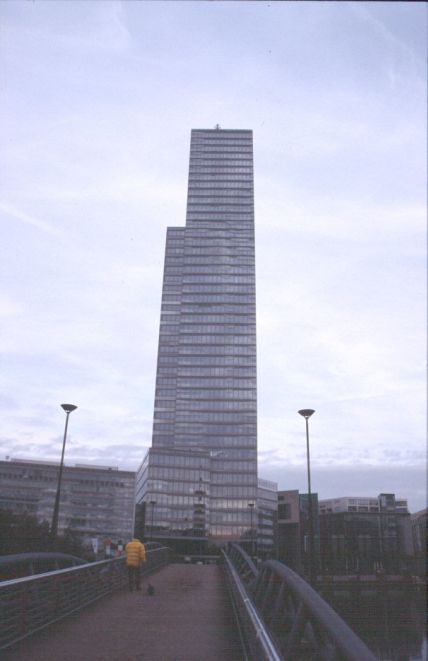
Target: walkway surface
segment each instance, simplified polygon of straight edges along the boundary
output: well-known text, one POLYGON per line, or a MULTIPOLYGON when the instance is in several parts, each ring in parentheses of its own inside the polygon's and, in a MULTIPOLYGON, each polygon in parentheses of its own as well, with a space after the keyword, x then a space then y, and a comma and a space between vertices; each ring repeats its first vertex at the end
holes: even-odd
POLYGON ((222 568, 215 565, 196 565, 174 564, 166 567, 142 581, 142 592, 119 591, 43 630, 2 653, 2 661, 225 661, 243 661, 243 654, 222 568), (152 597, 146 593, 149 581, 155 588, 155 593, 152 597))

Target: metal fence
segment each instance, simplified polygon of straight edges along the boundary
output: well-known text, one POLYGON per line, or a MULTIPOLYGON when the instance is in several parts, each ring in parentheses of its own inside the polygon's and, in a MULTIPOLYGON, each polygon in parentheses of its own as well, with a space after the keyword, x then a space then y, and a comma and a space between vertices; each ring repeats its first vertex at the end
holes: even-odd
MULTIPOLYGON (((0 650, 74 612, 127 584, 127 574, 125 558, 116 558, 71 568, 3 582, 0 583, 0 650)), ((143 566, 142 573, 147 574, 168 563, 170 558, 170 549, 163 547, 158 549, 148 550, 146 554, 146 561, 143 566)))
POLYGON ((240 598, 244 604, 240 606, 241 615, 245 610, 244 627, 245 638, 249 641, 256 639, 249 647, 249 657, 253 659, 285 659, 289 661, 315 660, 326 661, 376 661, 376 658, 365 644, 319 594, 303 579, 283 564, 274 560, 265 561, 258 571, 245 552, 237 545, 232 545, 227 554, 245 588, 245 596, 240 598), (270 639, 271 656, 265 654, 256 656, 259 636, 270 639), (249 604, 261 622, 258 628, 253 617, 248 614, 249 604))

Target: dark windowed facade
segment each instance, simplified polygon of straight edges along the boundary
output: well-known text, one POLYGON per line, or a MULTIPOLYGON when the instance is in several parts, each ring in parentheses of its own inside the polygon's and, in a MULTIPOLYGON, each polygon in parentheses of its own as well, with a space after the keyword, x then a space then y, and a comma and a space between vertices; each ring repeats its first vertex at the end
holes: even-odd
POLYGON ((137 500, 147 536, 150 527, 152 536, 186 536, 216 540, 242 539, 247 536, 250 523, 249 502, 257 502, 257 424, 255 270, 252 135, 250 130, 192 130, 191 140, 186 227, 167 229, 152 444, 152 448, 139 470, 137 480, 137 500))

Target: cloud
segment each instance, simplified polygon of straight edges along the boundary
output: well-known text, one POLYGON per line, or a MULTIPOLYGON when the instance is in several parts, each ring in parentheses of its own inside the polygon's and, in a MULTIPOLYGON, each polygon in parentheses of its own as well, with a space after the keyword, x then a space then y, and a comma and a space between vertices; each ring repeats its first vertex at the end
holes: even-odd
MULTIPOLYGON (((348 496, 375 497, 382 493, 394 493, 399 497, 407 498, 410 512, 416 512, 426 507, 425 470, 425 466, 416 464, 407 466, 380 466, 368 463, 355 466, 351 464, 340 466, 311 466, 311 472, 312 492, 317 493, 320 500, 348 496)), ((285 465, 278 467, 263 464, 263 457, 259 465, 259 476, 277 482, 280 490, 298 489, 302 493, 307 493, 307 484, 306 465, 285 465)))

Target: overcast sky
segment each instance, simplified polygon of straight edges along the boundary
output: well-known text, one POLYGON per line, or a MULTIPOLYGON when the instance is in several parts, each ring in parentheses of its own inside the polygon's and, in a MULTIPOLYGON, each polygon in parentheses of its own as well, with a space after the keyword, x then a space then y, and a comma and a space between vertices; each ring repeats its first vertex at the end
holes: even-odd
POLYGON ((36 2, 1 2, 2 39, 0 57, 2 148, 0 343, 2 369, 0 379, 1 456, 59 460, 64 421, 60 403, 71 402, 80 407, 71 415, 65 462, 116 466, 135 470, 150 444, 166 227, 185 225, 190 128, 245 128, 254 130, 257 286, 259 473, 283 488, 306 490, 305 425, 297 410, 306 406, 317 410, 310 422, 312 487, 323 498, 393 492, 408 499, 412 512, 425 507, 426 294, 425 290, 426 8, 425 3, 245 2, 36 2))

